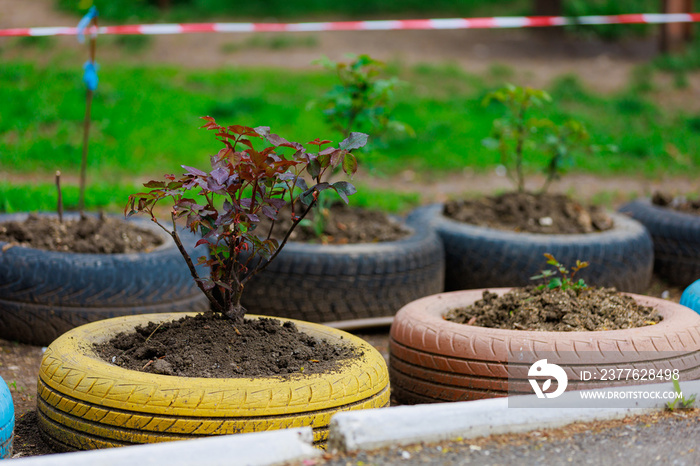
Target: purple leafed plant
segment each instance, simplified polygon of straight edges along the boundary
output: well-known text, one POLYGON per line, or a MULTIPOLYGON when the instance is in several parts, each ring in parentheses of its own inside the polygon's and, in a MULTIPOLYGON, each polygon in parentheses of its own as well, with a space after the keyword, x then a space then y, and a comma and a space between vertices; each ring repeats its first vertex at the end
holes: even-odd
POLYGON ((302 144, 290 141, 270 132, 270 127, 219 126, 212 117, 202 117, 208 122, 202 127, 212 131, 224 145, 217 155, 211 156, 211 172, 185 166, 186 173, 179 178, 173 175, 165 175, 165 181, 151 181, 143 185, 151 191, 131 195, 125 209, 126 217, 144 212, 173 238, 195 281, 210 302, 212 311, 221 313, 240 323, 246 312, 240 302, 246 283, 276 257, 289 239, 291 233, 316 203, 320 192, 329 189, 334 190, 347 203, 348 197, 357 191, 348 181, 325 182, 324 177, 338 167, 348 176, 357 171, 357 161, 351 150, 365 146, 368 136, 362 133, 352 133, 336 147, 326 147, 331 141, 317 139, 308 143, 315 151, 309 153, 302 144), (210 254, 201 256, 196 263, 185 250, 175 225, 178 219, 184 219, 189 230, 202 236, 196 246, 208 245, 210 254), (282 208, 290 207, 292 221, 280 240, 272 238, 272 231, 282 208), (172 201, 171 217, 172 225, 162 224, 156 216, 155 207, 164 198, 172 201), (210 277, 201 277, 195 266, 203 264, 210 269, 210 277), (263 216, 270 220, 270 226, 261 231, 260 222, 263 216))

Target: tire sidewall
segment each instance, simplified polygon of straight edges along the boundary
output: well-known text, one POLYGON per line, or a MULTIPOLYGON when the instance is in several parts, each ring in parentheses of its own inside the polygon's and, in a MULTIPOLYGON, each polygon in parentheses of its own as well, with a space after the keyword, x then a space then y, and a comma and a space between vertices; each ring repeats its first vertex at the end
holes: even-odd
POLYGON ((434 231, 422 224, 407 222, 403 225, 410 230, 410 235, 395 241, 338 245, 317 244, 291 241, 286 244, 276 259, 261 273, 251 280, 243 297, 243 305, 252 312, 318 322, 340 321, 349 319, 370 318, 394 315, 401 306, 417 298, 444 291, 444 251, 441 241, 434 231), (284 298, 276 303, 269 301, 271 280, 277 293, 284 294, 284 298), (312 309, 318 300, 326 303, 318 309, 312 309))
MULTIPOLYGON (((421 299, 407 305, 398 312, 390 330, 390 368, 392 388, 401 402, 419 402, 457 401, 532 393, 527 382, 529 366, 536 361, 548 358, 567 372, 570 378, 569 389, 578 390, 592 388, 630 385, 626 380, 608 381, 597 380, 587 381, 572 379, 585 370, 601 373, 602 368, 613 369, 632 366, 637 369, 681 368, 691 379, 700 376, 697 354, 700 349, 700 316, 679 304, 652 297, 630 294, 639 304, 656 308, 663 318, 659 324, 629 329, 583 332, 530 331, 486 328, 446 321, 443 317, 448 310, 470 305, 482 297, 483 290, 466 290, 441 294, 421 299)), ((505 294, 509 288, 488 289, 498 294, 505 294)))
MULTIPOLYGON (((172 238, 152 221, 141 217, 132 217, 128 222, 155 233, 164 243, 149 252, 116 254, 91 254, 40 250, 0 242, 0 247, 5 249, 0 255, 0 337, 29 344, 45 346, 67 330, 92 321, 123 315, 181 311, 204 311, 208 309, 206 297, 198 288, 172 238)), ((181 229, 180 236, 185 249, 194 257, 205 254, 207 250, 195 250, 196 235, 181 229)), ((0 214, 0 222, 25 220, 29 214, 0 214)), ((77 219, 80 215, 70 213, 63 216, 68 219, 77 219)), ((202 275, 203 265, 197 268, 202 275)))
MULTIPOLYGON (((124 293, 126 287, 135 285, 130 274, 149 274, 151 278, 160 273, 162 284, 171 283, 173 290, 172 301, 200 293, 184 265, 184 261, 169 235, 153 223, 143 218, 131 218, 128 222, 156 234, 164 243, 148 253, 93 254, 51 251, 16 246, 10 247, 0 255, 0 280, 16 284, 11 288, 0 287, 0 299, 11 301, 25 300, 29 302, 79 307, 87 306, 81 299, 81 290, 93 282, 109 283, 111 289, 105 289, 95 301, 96 306, 103 305, 101 301, 118 300, 120 306, 140 306, 146 304, 157 304, 161 301, 149 297, 148 289, 131 289, 124 293), (34 277, 39 277, 47 285, 35 291, 23 292, 36 284, 34 277), (41 293, 53 294, 52 298, 44 298, 36 295, 41 293), (120 282, 127 280, 129 285, 120 286, 120 282), (129 273, 114 273, 126 269, 129 273), (179 271, 173 273, 173 266, 179 271)), ((2 214, 0 218, 0 223, 11 221, 23 221, 29 214, 2 214)), ((182 241, 189 253, 194 254, 195 237, 185 234, 182 241)), ((65 219, 79 219, 78 214, 64 214, 65 219)), ((0 248, 5 247, 8 243, 0 242, 0 248)))
POLYGON ((580 271, 577 276, 592 285, 615 287, 624 291, 643 292, 650 282, 653 268, 653 245, 650 235, 640 223, 621 214, 609 213, 615 226, 610 230, 597 233, 581 234, 540 234, 508 231, 468 224, 450 219, 442 214, 443 204, 435 204, 417 209, 410 216, 417 220, 429 223, 439 234, 445 246, 446 276, 445 290, 449 291, 487 287, 525 286, 533 282, 529 279, 547 267, 543 253, 550 253, 563 264, 570 267, 578 260, 589 262, 589 267, 580 271))
MULTIPOLYGON (((464 338, 477 341, 487 341, 496 340, 509 343, 512 348, 521 348, 533 351, 574 351, 574 345, 577 351, 585 350, 584 346, 588 346, 590 350, 599 350, 601 341, 616 341, 635 340, 637 351, 644 351, 644 346, 650 351, 700 351, 700 316, 688 310, 685 306, 658 298, 628 293, 622 293, 633 298, 638 304, 655 308, 664 319, 657 324, 628 329, 597 331, 578 331, 566 332, 514 330, 490 328, 461 324, 445 320, 443 316, 451 309, 468 306, 481 299, 484 289, 443 293, 418 300, 402 308, 397 314, 391 329, 391 338, 398 342, 407 343, 407 338, 403 332, 419 325, 427 329, 430 334, 455 335, 457 339, 464 338), (674 333, 686 333, 694 338, 689 341, 682 339, 668 340, 666 337, 674 333), (656 339, 663 339, 666 343, 659 343, 666 348, 653 345, 656 339)), ((466 351, 486 361, 507 362, 507 358, 502 357, 492 351, 483 351, 465 347, 429 345, 425 349, 434 353, 449 356, 463 356, 466 351)), ((487 290, 502 296, 512 288, 491 288, 487 290)), ((621 355, 621 359, 605 361, 610 362, 630 363, 629 357, 621 355)))
POLYGON ((649 232, 653 240, 655 259, 654 268, 655 272, 670 284, 682 287, 688 286, 700 276, 700 215, 696 215, 677 211, 671 208, 654 205, 650 199, 638 199, 621 207, 619 211, 642 223, 649 232))
POLYGON ((171 376, 139 372, 111 365, 96 354, 92 345, 111 339, 121 332, 133 331, 136 326, 175 320, 194 313, 167 313, 119 317, 87 324, 65 333, 49 346, 42 360, 39 375, 42 382, 52 389, 97 405, 142 413, 194 416, 233 417, 290 414, 338 407, 371 397, 384 389, 388 383, 388 373, 383 357, 376 349, 363 340, 349 333, 316 324, 288 319, 301 331, 317 338, 325 339, 332 344, 352 345, 362 354, 328 373, 314 374, 296 374, 290 377, 281 376, 229 378, 204 378, 171 376), (82 373, 91 387, 100 385, 94 381, 101 379, 115 381, 123 388, 130 387, 129 392, 147 392, 152 403, 143 405, 125 398, 119 387, 111 387, 106 395, 96 389, 81 391, 72 381, 76 376, 66 377, 66 373, 82 373), (301 387, 308 396, 303 403, 289 404, 301 387), (223 405, 226 393, 236 394, 230 406, 223 405), (269 399, 262 410, 260 401, 269 399), (192 399, 200 400, 193 404, 192 399))

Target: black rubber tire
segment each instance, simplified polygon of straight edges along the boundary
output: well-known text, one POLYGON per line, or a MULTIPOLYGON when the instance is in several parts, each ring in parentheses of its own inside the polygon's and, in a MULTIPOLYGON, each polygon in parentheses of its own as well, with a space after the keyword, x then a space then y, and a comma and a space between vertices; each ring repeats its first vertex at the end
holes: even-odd
POLYGON ((15 421, 13 400, 9 389, 4 380, 0 377, 0 459, 12 458, 12 449, 15 421))
POLYGON ((647 229, 651 235, 654 247, 654 270, 656 274, 670 284, 685 288, 700 277, 700 215, 678 212, 671 209, 654 205, 648 200, 635 200, 621 207, 619 211, 642 223, 647 229))
POLYGON ((365 244, 337 245, 325 245, 290 242, 269 267, 254 278, 246 287, 242 303, 251 313, 298 319, 313 322, 327 322, 392 316, 405 304, 421 297, 441 292, 444 285, 444 256, 442 244, 434 232, 419 224, 410 224, 413 234, 399 241, 365 244))
POLYGON ((442 204, 435 204, 416 209, 409 217, 414 221, 428 223, 436 229, 444 244, 446 269, 445 286, 446 291, 492 287, 526 286, 534 283, 530 278, 547 267, 543 253, 550 253, 564 265, 571 266, 578 260, 590 262, 590 266, 576 274, 590 285, 614 287, 621 291, 640 293, 646 290, 651 279, 653 263, 653 248, 651 237, 641 224, 621 214, 611 214, 615 224, 614 228, 605 232, 590 234, 556 235, 511 232, 467 224, 449 219, 442 214, 442 204))
MULTIPOLYGON (((67 330, 86 323, 116 316, 149 313, 188 311, 199 312, 208 309, 208 302, 194 282, 184 261, 170 237, 155 224, 143 218, 129 219, 144 228, 154 231, 163 238, 164 244, 149 253, 109 254, 82 254, 49 251, 13 246, 0 253, 0 338, 29 344, 45 346, 67 330)), ((191 254, 202 255, 203 249, 194 250, 195 236, 183 231, 182 241, 191 254)), ((26 219, 26 214, 0 215, 0 223, 26 219)), ((8 243, 0 242, 0 250, 8 243)))

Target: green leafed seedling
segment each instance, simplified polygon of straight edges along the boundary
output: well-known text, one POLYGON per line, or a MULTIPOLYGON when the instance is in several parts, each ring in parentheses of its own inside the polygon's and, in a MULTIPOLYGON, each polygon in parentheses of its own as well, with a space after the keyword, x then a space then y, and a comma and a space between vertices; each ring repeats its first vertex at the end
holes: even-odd
POLYGON ((577 260, 575 266, 569 271, 564 265, 557 261, 553 255, 549 253, 544 254, 548 265, 552 265, 555 269, 545 269, 539 274, 531 277, 532 280, 538 280, 542 279, 546 282, 538 287, 538 289, 548 288, 553 290, 557 289, 562 290, 573 290, 577 293, 588 287, 588 286, 582 278, 575 282, 575 274, 582 269, 589 266, 589 262, 584 262, 577 260))

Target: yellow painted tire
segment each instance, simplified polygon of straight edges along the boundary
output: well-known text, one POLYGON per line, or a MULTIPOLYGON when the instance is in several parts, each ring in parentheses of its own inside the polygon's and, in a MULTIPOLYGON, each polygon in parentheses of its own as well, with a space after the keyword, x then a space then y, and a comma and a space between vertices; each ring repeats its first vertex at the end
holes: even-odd
POLYGON ((190 378, 142 373, 112 365, 102 360, 92 349, 93 344, 108 340, 118 333, 152 322, 170 321, 182 317, 182 312, 119 317, 87 324, 67 332, 52 343, 46 351, 41 364, 38 383, 38 407, 39 425, 45 438, 60 450, 82 450, 186 439, 215 435, 262 431, 311 425, 314 432, 314 445, 325 447, 330 418, 335 412, 389 406, 389 379, 386 364, 380 353, 365 341, 345 332, 318 324, 292 320, 301 331, 332 343, 351 344, 363 353, 361 357, 346 363, 333 373, 249 378, 190 378))

